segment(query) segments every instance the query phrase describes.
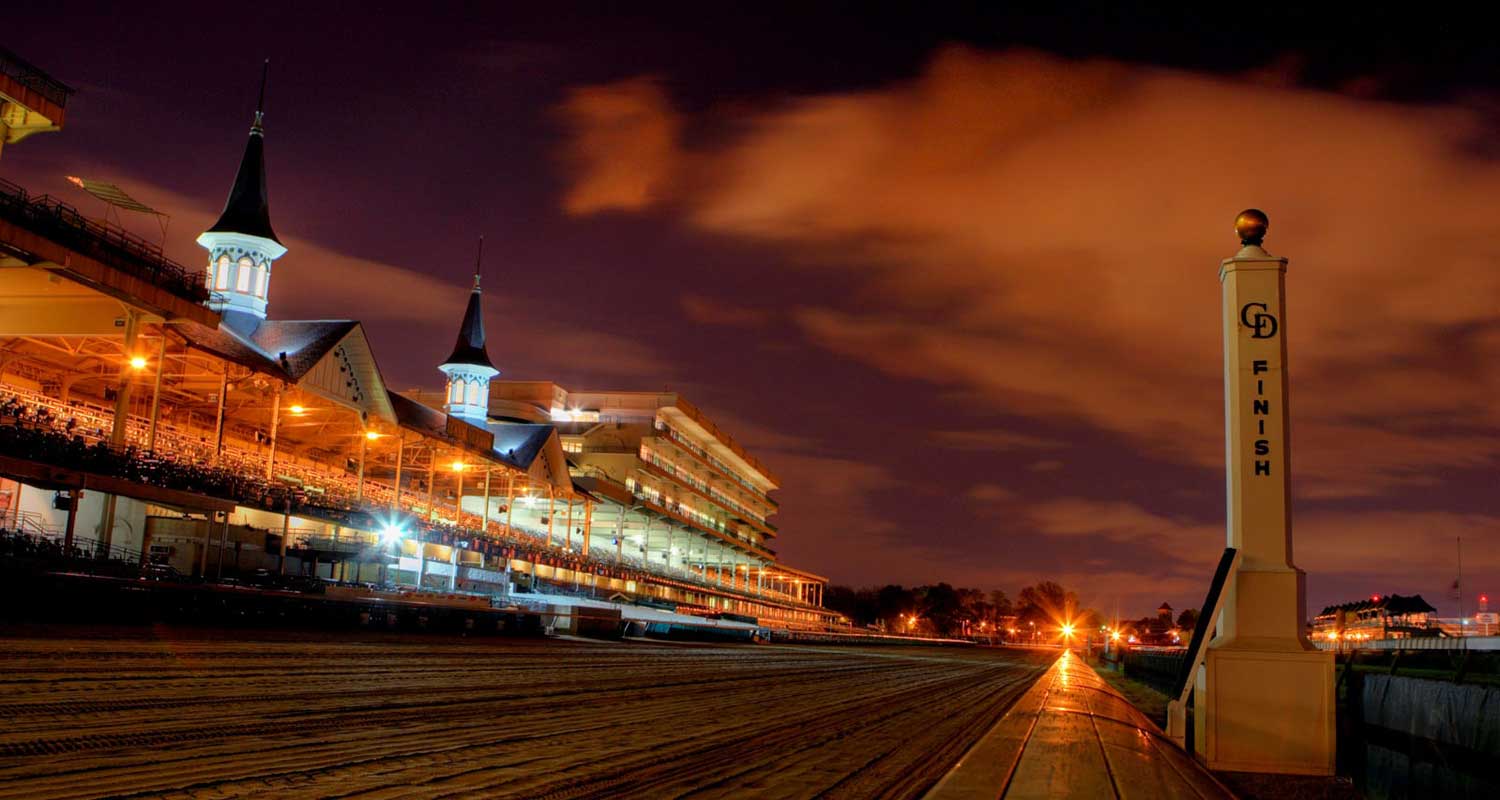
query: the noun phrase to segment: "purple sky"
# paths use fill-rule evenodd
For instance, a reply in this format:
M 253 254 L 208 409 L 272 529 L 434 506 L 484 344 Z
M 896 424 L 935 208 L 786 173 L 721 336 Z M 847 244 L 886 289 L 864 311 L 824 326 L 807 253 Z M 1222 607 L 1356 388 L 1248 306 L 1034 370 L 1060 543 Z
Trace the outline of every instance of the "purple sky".
M 39 3 L 7 16 L 6 45 L 76 87 L 66 130 L 5 149 L 0 176 L 97 212 L 99 204 L 63 182 L 64 174 L 113 181 L 173 214 L 166 249 L 185 264 L 204 259 L 192 240 L 220 210 L 249 125 L 261 58 L 273 59 L 266 122 L 272 217 L 288 249 L 271 284 L 272 317 L 363 319 L 392 388 L 434 384 L 461 313 L 476 234 L 485 233 L 489 351 L 506 378 L 555 380 L 570 388 L 677 389 L 690 397 L 783 476 L 780 552 L 790 562 L 848 583 L 947 581 L 991 590 L 1057 579 L 1103 610 L 1198 606 L 1223 540 L 1222 400 L 1216 262 L 1236 250 L 1229 222 L 1246 205 L 1271 213 L 1270 251 L 1288 257 L 1297 563 L 1309 572 L 1309 607 L 1385 592 L 1419 593 L 1450 614 L 1456 537 L 1463 536 L 1467 594 L 1500 588 L 1500 515 L 1494 504 L 1500 425 L 1500 225 L 1489 210 L 1500 189 L 1494 154 L 1496 56 L 1480 42 L 1383 18 L 1351 32 L 1360 46 L 1322 37 L 1319 21 L 1293 17 L 1252 32 L 1221 20 L 1087 15 L 1072 23 L 953 11 L 927 20 L 857 17 L 854 7 L 787 16 L 766 9 L 626 18 L 585 8 L 429 13 L 409 4 L 337 15 L 260 3 L 250 18 L 231 5 L 119 10 Z

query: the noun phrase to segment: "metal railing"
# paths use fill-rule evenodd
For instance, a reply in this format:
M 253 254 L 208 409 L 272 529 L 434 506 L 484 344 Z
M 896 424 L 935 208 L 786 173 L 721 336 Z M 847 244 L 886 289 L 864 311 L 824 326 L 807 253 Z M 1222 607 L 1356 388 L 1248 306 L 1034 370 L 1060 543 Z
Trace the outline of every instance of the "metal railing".
M 165 256 L 161 248 L 119 227 L 88 219 L 74 207 L 47 195 L 32 196 L 23 187 L 0 178 L 0 218 L 182 297 L 196 303 L 206 303 L 210 296 L 202 271 L 194 272 Z
M 36 92 L 44 98 L 60 107 L 65 107 L 68 97 L 76 91 L 7 49 L 0 47 L 0 73 Z

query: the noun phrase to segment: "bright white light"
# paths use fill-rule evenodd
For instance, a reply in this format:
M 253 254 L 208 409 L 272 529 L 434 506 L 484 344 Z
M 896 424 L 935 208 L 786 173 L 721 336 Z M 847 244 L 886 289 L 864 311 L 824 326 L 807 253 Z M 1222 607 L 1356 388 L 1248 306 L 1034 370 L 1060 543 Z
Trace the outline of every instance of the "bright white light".
M 298 404 L 293 404 L 289 409 L 290 413 L 297 415 L 303 414 L 306 410 L 303 406 Z
M 366 439 L 372 441 L 377 440 L 382 435 L 375 431 L 367 431 L 365 434 Z
M 138 370 L 144 369 L 148 363 L 146 358 L 139 356 L 135 356 L 130 359 L 130 366 L 135 369 Z
M 406 531 L 398 524 L 388 523 L 383 526 L 381 533 L 381 538 L 383 542 L 392 542 L 404 538 Z

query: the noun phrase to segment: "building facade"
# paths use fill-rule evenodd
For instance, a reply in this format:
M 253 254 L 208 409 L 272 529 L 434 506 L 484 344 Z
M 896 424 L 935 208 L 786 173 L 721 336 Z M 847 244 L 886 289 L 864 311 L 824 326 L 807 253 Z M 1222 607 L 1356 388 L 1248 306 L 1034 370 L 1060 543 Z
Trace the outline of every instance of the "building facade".
M 202 269 L 174 263 L 156 246 L 54 199 L 0 181 L 0 529 L 61 547 L 143 562 L 161 560 L 207 578 L 256 569 L 393 589 L 504 596 L 516 591 L 671 603 L 689 614 L 736 613 L 774 625 L 822 627 L 840 620 L 820 607 L 822 578 L 778 564 L 772 549 L 775 477 L 693 408 L 672 395 L 562 393 L 561 408 L 619 408 L 613 433 L 579 413 L 553 415 L 554 386 L 535 413 L 518 384 L 501 383 L 484 341 L 482 296 L 476 274 L 453 353 L 442 365 L 444 392 L 397 394 L 385 385 L 371 344 L 358 320 L 284 320 L 275 315 L 272 268 L 290 253 L 272 227 L 267 180 L 267 127 L 258 110 L 221 215 L 197 240 L 207 252 Z M 0 98 L 10 110 L 21 91 L 7 83 L 13 60 L 0 73 Z M 60 125 L 61 106 L 28 99 Z M 11 109 L 6 124 L 31 124 Z M 24 86 L 51 86 L 31 75 Z

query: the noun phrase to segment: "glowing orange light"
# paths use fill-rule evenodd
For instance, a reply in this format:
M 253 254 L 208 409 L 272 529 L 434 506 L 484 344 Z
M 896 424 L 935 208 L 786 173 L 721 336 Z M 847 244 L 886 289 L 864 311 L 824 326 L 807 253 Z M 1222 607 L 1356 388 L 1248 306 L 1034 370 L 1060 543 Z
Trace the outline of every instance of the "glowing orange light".
M 147 359 L 141 356 L 135 356 L 130 359 L 129 363 L 131 367 L 137 370 L 144 369 L 147 365 Z
M 306 409 L 301 405 L 295 404 L 289 407 L 289 412 L 295 415 L 300 415 L 304 413 Z
M 465 468 L 465 464 L 461 461 L 454 461 L 451 466 L 453 471 L 458 472 L 462 472 Z
M 372 441 L 377 440 L 382 435 L 377 432 L 373 431 L 368 431 L 364 434 L 366 439 Z

